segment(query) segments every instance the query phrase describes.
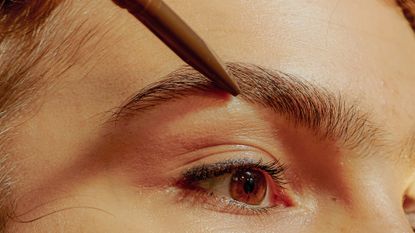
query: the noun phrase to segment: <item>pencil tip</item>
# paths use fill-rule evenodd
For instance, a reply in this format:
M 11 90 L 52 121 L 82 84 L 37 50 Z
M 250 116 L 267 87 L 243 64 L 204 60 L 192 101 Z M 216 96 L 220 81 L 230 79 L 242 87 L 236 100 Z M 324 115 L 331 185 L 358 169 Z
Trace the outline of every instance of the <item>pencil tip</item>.
M 232 95 L 236 97 L 237 96 L 241 93 L 241 90 L 238 84 L 234 78 L 233 79 L 227 71 L 225 76 L 224 74 L 222 77 L 222 79 L 220 79 L 222 85 L 221 85 L 223 89 Z

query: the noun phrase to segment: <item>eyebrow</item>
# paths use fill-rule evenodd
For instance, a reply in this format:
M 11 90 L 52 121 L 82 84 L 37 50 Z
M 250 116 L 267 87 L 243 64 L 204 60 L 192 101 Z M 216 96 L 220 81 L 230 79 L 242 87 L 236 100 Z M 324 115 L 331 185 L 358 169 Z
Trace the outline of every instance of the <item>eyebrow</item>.
M 339 94 L 335 94 L 323 88 L 312 84 L 298 77 L 278 71 L 267 69 L 257 65 L 242 63 L 228 63 L 227 67 L 229 71 L 236 79 L 242 91 L 238 97 L 250 103 L 269 108 L 290 122 L 305 127 L 314 132 L 316 136 L 325 139 L 339 140 L 344 147 L 351 149 L 370 147 L 381 147 L 385 144 L 382 138 L 383 130 L 372 122 L 369 114 L 361 111 L 356 104 L 350 104 Z M 120 108 L 113 116 L 116 121 L 149 110 L 167 102 L 187 97 L 199 93 L 215 91 L 221 91 L 212 82 L 189 66 L 185 66 L 165 76 L 166 78 L 143 89 Z

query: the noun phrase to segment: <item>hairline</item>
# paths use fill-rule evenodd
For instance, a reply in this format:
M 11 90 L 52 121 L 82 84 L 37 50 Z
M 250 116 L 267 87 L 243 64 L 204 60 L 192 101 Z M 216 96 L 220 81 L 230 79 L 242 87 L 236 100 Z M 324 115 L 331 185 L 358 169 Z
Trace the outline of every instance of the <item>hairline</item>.
M 0 71 L 3 83 L 0 82 L 0 87 L 4 86 L 4 82 L 10 80 L 10 89 L 5 89 L 11 94 L 6 93 L 0 97 L 0 233 L 4 232 L 7 228 L 7 224 L 13 216 L 15 209 L 15 203 L 12 185 L 17 182 L 16 170 L 11 158 L 10 150 L 13 146 L 13 138 L 17 127 L 31 115 L 26 113 L 35 112 L 33 102 L 38 100 L 38 95 L 43 88 L 47 88 L 46 82 L 54 82 L 74 65 L 79 52 L 88 40 L 92 39 L 99 29 L 98 27 L 84 29 L 85 21 L 73 21 L 72 29 L 62 33 L 59 27 L 62 14 L 70 14 L 71 1 L 59 0 L 41 2 L 32 2 L 23 8 L 24 17 L 20 15 L 12 9 L 7 13 L 24 21 L 25 17 L 34 20 L 26 24 L 16 24 L 16 32 L 8 31 L 0 35 L 0 46 L 10 45 L 2 53 L 0 58 L 10 54 L 17 59 L 8 57 L 0 62 L 5 64 Z M 44 62 L 53 61 L 53 67 L 58 69 L 52 71 L 40 69 Z M 13 22 L 13 18 L 0 18 L 0 30 L 3 22 Z M 55 53 L 60 50 L 65 52 L 61 59 L 56 59 Z M 57 44 L 54 36 L 59 34 L 61 38 Z M 75 43 L 75 38 L 84 43 Z M 41 9 L 49 12 L 36 12 Z M 29 7 L 33 3 L 33 10 Z M 10 48 L 12 44 L 16 45 Z M 19 51 L 13 53 L 13 50 Z M 47 77 L 53 77 L 53 80 Z

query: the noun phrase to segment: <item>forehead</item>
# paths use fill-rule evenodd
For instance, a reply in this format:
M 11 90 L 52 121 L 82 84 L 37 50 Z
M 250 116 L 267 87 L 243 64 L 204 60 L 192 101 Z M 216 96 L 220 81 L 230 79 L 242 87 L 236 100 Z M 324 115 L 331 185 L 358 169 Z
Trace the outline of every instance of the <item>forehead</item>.
M 371 82 L 375 79 L 392 83 L 392 77 L 411 82 L 415 72 L 409 66 L 415 59 L 415 45 L 413 33 L 401 13 L 399 7 L 390 1 L 370 0 L 365 1 L 351 0 L 332 1 L 328 0 L 302 1 L 256 1 L 252 3 L 234 0 L 226 1 L 200 1 L 186 2 L 174 0 L 167 0 L 168 4 L 193 27 L 224 60 L 248 62 L 282 70 L 289 73 L 294 73 L 325 85 L 344 88 L 352 83 Z M 119 62 L 112 60 L 112 64 L 120 64 L 141 73 L 152 74 L 158 77 L 183 63 L 150 33 L 147 29 L 124 11 L 117 8 L 110 0 L 99 3 L 81 4 L 82 11 L 90 24 L 103 30 L 110 30 L 103 39 L 101 44 L 109 54 L 117 56 Z

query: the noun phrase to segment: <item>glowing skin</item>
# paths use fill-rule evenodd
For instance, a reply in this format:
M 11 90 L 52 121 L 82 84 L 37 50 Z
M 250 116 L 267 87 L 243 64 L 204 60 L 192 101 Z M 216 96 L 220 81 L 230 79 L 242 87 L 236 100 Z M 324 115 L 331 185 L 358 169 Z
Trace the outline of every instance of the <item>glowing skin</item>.
M 382 154 L 367 156 L 337 146 L 335 141 L 320 141 L 312 132 L 285 121 L 269 110 L 247 103 L 239 98 L 224 98 L 215 94 L 199 95 L 163 105 L 145 113 L 114 125 L 104 124 L 116 108 L 141 89 L 181 66 L 182 62 L 142 25 L 110 1 L 76 1 L 66 6 L 73 11 L 66 19 L 75 24 L 85 21 L 83 30 L 94 29 L 95 37 L 83 44 L 76 58 L 78 62 L 59 78 L 50 77 L 48 86 L 33 104 L 33 109 L 22 118 L 13 145 L 13 159 L 17 165 L 17 214 L 28 212 L 18 218 L 23 222 L 55 211 L 64 209 L 33 222 L 11 224 L 10 232 L 172 232 L 285 232 L 377 232 L 394 233 L 411 232 L 402 207 L 404 194 L 413 182 L 414 152 L 407 149 L 408 139 L 414 132 L 415 41 L 413 33 L 392 1 L 367 0 L 263 1 L 165 1 L 195 29 L 224 60 L 251 63 L 295 74 L 316 85 L 326 88 L 370 112 L 374 122 L 385 130 L 389 144 Z M 288 192 L 295 204 L 288 208 L 275 208 L 261 217 L 228 213 L 218 210 L 211 200 L 208 208 L 182 197 L 177 189 L 169 186 L 168 179 L 177 178 L 188 168 L 205 163 L 213 163 L 235 157 L 247 157 L 267 161 L 278 159 L 287 165 Z M 79 41 L 83 33 L 71 40 Z

